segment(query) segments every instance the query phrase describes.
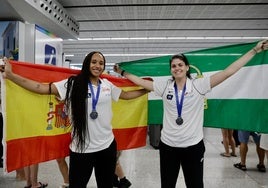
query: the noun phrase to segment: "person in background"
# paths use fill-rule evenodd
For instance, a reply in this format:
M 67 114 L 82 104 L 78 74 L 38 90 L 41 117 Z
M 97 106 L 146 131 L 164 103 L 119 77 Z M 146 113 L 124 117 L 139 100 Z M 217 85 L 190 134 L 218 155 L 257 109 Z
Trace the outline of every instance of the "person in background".
M 0 84 L 0 168 L 3 168 L 3 149 L 4 151 L 3 144 L 3 122 L 2 107 L 2 102 L 1 87 L 1 81 Z M 4 62 L 0 57 L 0 65 L 3 66 L 4 66 Z
M 63 158 L 56 159 L 59 169 L 63 178 L 63 182 L 64 181 L 60 187 L 58 188 L 69 188 L 69 171 L 68 173 L 69 169 L 67 163 L 65 159 L 65 157 L 61 157 Z
M 94 51 L 88 54 L 84 59 L 81 72 L 77 75 L 72 76 L 67 79 L 53 83 L 47 84 L 40 83 L 20 76 L 12 72 L 12 65 L 6 60 L 5 69 L 1 70 L 6 78 L 12 81 L 16 84 L 32 92 L 40 94 L 53 94 L 59 99 L 65 102 L 66 109 L 69 116 L 72 128 L 72 140 L 70 144 L 69 171 L 69 188 L 86 188 L 88 182 L 94 169 L 97 185 L 97 187 L 104 188 L 113 188 L 113 176 L 115 172 L 117 145 L 112 130 L 111 120 L 112 118 L 112 100 L 117 102 L 119 98 L 128 100 L 140 97 L 149 91 L 142 89 L 131 91 L 124 91 L 114 85 L 109 81 L 100 77 L 105 69 L 105 58 L 101 52 Z
M 259 134 L 255 132 L 245 131 L 240 131 L 239 129 L 238 133 L 238 137 L 240 142 L 240 157 L 241 161 L 238 163 L 234 164 L 234 167 L 239 169 L 245 171 L 247 170 L 246 163 L 246 158 L 248 150 L 248 145 L 249 137 L 252 136 L 254 141 L 256 145 L 256 151 L 258 156 L 259 162 L 257 165 L 257 167 L 258 171 L 262 172 L 266 172 L 266 169 L 264 163 L 265 153 L 263 149 L 261 148 L 260 147 L 260 138 L 261 138 L 260 134 Z
M 3 168 L 3 142 L 2 144 L 3 136 L 3 118 L 2 114 L 1 99 L 1 94 L 0 96 L 0 168 Z M 0 90 L 1 92 L 1 88 L 0 86 Z
M 16 179 L 20 181 L 25 180 L 26 180 L 24 169 L 25 168 L 20 168 L 22 169 L 17 169 L 16 172 Z
M 175 188 L 176 186 L 180 168 L 181 166 L 183 171 L 186 187 L 191 188 L 203 188 L 203 170 L 205 146 L 203 140 L 204 102 L 204 97 L 206 93 L 210 92 L 212 88 L 218 85 L 228 78 L 233 75 L 252 59 L 256 54 L 268 49 L 268 40 L 259 41 L 256 46 L 234 62 L 225 69 L 207 77 L 192 79 L 190 73 L 190 65 L 187 59 L 183 54 L 175 55 L 170 59 L 170 71 L 173 78 L 155 82 L 143 79 L 123 70 L 117 65 L 114 66 L 114 71 L 120 74 L 136 84 L 150 91 L 154 91 L 155 95 L 162 97 L 164 113 L 163 116 L 163 127 L 161 131 L 160 146 L 159 145 L 160 159 L 161 188 Z
M 28 166 L 24 167 L 26 182 L 26 186 L 23 188 L 44 188 L 48 186 L 48 184 L 47 183 L 43 183 L 38 181 L 38 174 L 39 164 L 35 164 Z
M 266 161 L 268 165 L 268 134 L 263 133 L 261 134 L 260 145 L 260 149 L 261 147 L 264 151 L 265 149 L 266 157 L 267 161 Z
M 225 152 L 221 153 L 220 155 L 224 157 L 231 157 L 229 156 L 237 157 L 235 149 L 236 148 L 235 141 L 233 137 L 233 130 L 231 129 L 221 129 L 223 141 L 223 145 L 224 145 Z M 231 148 L 232 152 L 230 153 L 229 145 L 230 147 L 231 145 Z
M 113 185 L 114 187 L 123 188 L 127 188 L 131 186 L 131 182 L 127 179 L 125 175 L 119 160 L 119 158 L 121 155 L 122 151 L 117 151 L 117 159 L 115 172 L 114 177 Z
M 235 141 L 236 146 L 237 148 L 240 144 L 238 137 L 238 130 L 233 130 L 233 137 Z

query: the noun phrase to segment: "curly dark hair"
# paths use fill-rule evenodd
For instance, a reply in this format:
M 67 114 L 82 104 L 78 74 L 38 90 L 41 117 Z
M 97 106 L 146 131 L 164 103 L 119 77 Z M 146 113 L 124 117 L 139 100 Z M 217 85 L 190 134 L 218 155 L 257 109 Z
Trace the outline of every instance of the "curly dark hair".
M 65 98 L 65 102 L 67 109 L 71 109 L 71 113 L 72 117 L 71 121 L 73 129 L 72 135 L 72 139 L 76 138 L 77 142 L 77 147 L 81 153 L 84 149 L 85 151 L 85 141 L 87 137 L 90 139 L 88 133 L 88 111 L 87 106 L 88 88 L 88 84 L 90 79 L 93 75 L 90 71 L 90 65 L 92 58 L 93 55 L 97 53 L 101 55 L 103 55 L 102 56 L 104 60 L 104 69 L 105 67 L 105 58 L 102 53 L 97 51 L 94 51 L 90 53 L 84 59 L 81 71 L 78 75 L 69 77 L 68 79 L 67 86 L 67 90 Z

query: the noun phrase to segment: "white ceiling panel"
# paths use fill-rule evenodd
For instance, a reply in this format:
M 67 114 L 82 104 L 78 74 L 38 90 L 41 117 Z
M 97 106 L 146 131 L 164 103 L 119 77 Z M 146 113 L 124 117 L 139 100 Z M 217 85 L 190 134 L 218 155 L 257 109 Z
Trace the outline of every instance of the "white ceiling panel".
M 208 48 L 246 42 L 251 42 L 259 40 L 263 37 L 268 37 L 268 0 L 159 0 L 57 0 L 62 6 L 79 24 L 79 39 L 71 41 L 64 37 L 63 48 L 65 55 L 73 55 L 73 57 L 66 57 L 73 63 L 82 63 L 85 55 L 91 51 L 96 50 L 108 55 L 106 57 L 107 63 L 114 63 L 152 57 L 150 54 L 157 55 L 179 53 Z M 229 37 L 254 37 L 256 38 L 238 39 L 234 39 Z M 170 39 L 170 37 L 176 37 L 176 39 Z M 207 37 L 213 37 L 208 40 Z M 106 67 L 110 69 L 111 65 Z M 198 39 L 197 37 L 204 37 Z

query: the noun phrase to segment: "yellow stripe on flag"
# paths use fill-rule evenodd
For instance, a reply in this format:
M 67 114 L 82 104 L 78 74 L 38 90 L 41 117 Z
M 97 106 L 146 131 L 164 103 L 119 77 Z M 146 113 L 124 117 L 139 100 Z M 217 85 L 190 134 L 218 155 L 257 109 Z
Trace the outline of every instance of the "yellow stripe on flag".
M 8 126 L 6 128 L 6 141 L 14 139 L 29 137 L 40 136 L 51 136 L 65 133 L 70 132 L 70 126 L 65 127 L 61 126 L 56 127 L 54 126 L 58 117 L 56 116 L 55 112 L 55 108 L 59 103 L 56 101 L 54 96 L 51 96 L 51 100 L 53 103 L 53 109 L 54 113 L 52 113 L 53 118 L 51 120 L 52 127 L 49 127 L 48 123 L 48 119 L 50 96 L 48 95 L 41 95 L 30 92 L 22 88 L 8 80 L 6 80 L 7 89 L 6 90 L 6 100 L 8 101 L 8 105 L 6 105 L 6 122 Z
M 147 126 L 147 118 L 148 110 L 147 95 L 144 95 L 140 97 L 135 99 L 129 100 L 120 100 L 117 102 L 113 102 L 113 107 L 112 105 L 113 111 L 113 117 L 112 122 L 113 128 L 118 129 L 128 128 L 139 127 Z M 140 89 L 140 88 L 136 86 L 134 87 L 120 87 L 124 90 L 127 91 Z

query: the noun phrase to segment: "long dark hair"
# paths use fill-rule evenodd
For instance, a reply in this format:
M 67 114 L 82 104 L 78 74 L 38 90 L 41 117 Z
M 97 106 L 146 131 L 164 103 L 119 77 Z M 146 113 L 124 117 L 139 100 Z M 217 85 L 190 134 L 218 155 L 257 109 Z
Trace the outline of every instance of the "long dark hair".
M 182 60 L 185 64 L 187 66 L 189 66 L 189 70 L 187 71 L 186 75 L 190 80 L 191 78 L 190 69 L 190 65 L 188 60 L 184 54 L 175 54 L 177 55 L 173 55 L 170 60 L 169 62 L 170 66 L 170 70 L 171 68 L 171 64 L 174 59 L 178 59 Z M 174 81 L 174 77 L 172 77 L 173 79 Z
M 71 76 L 68 80 L 67 85 L 67 90 L 65 98 L 65 102 L 67 109 L 71 109 L 71 113 L 72 117 L 71 121 L 73 129 L 72 135 L 72 139 L 76 138 L 77 142 L 77 147 L 81 153 L 84 149 L 85 151 L 85 141 L 87 136 L 89 139 L 88 130 L 88 117 L 87 113 L 88 109 L 87 108 L 88 86 L 89 79 L 93 76 L 91 72 L 90 71 L 90 65 L 92 58 L 92 56 L 96 53 L 100 54 L 103 56 L 104 62 L 104 67 L 105 65 L 105 59 L 102 53 L 101 52 L 93 51 L 86 56 L 83 62 L 82 68 L 80 73 L 79 74 L 75 76 Z

